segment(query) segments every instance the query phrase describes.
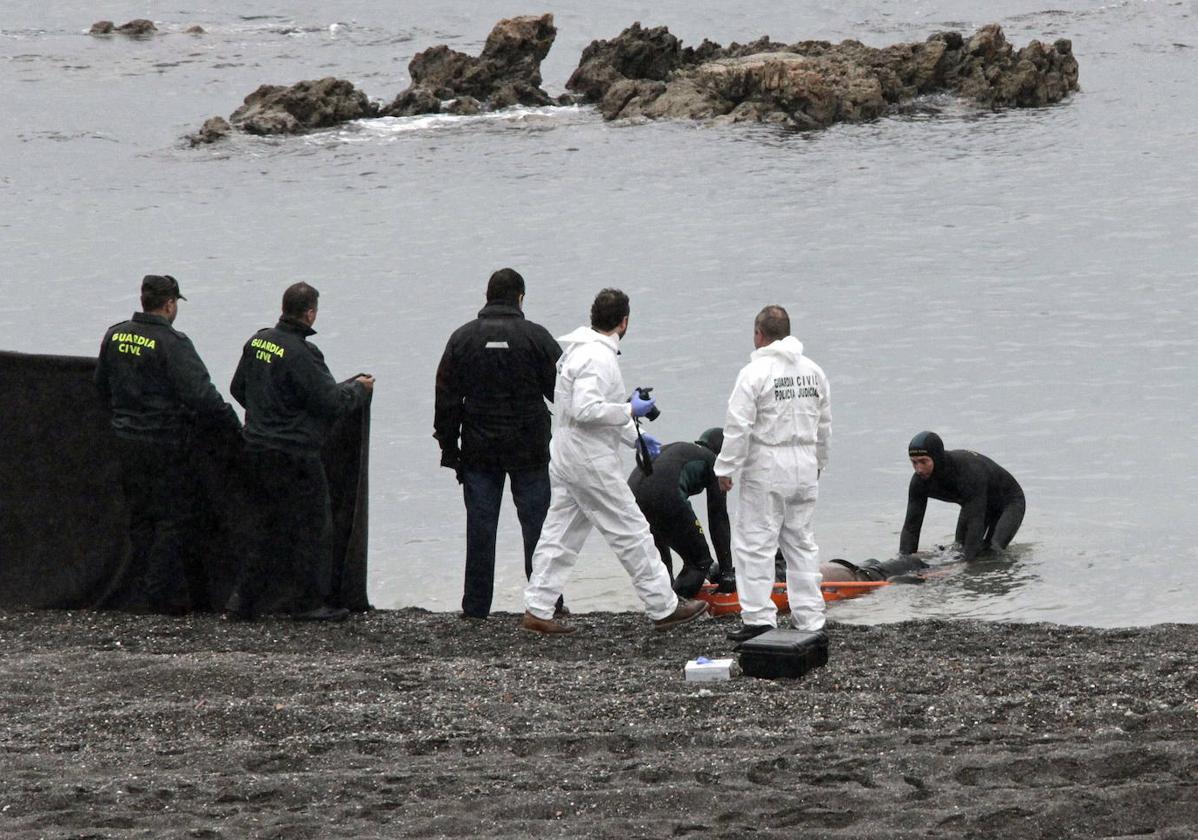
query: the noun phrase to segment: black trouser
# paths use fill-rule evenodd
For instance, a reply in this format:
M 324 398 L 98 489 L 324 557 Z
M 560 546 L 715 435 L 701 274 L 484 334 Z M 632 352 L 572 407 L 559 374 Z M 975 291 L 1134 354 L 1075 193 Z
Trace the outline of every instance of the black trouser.
M 1024 518 L 1026 507 L 1025 497 L 1021 495 L 1008 501 L 1001 507 L 987 510 L 985 517 L 981 550 L 994 549 L 1005 549 L 1015 536 Z M 965 538 L 966 524 L 963 517 L 959 517 L 956 532 L 956 542 L 963 543 Z
M 332 511 L 328 480 L 319 454 L 302 455 L 267 449 L 246 451 L 248 503 L 255 512 L 256 533 L 253 548 L 247 553 L 240 572 L 236 589 L 241 599 L 241 609 L 249 614 L 256 611 L 275 575 L 289 575 L 300 583 L 302 589 L 298 602 L 291 605 L 292 612 L 302 612 L 333 603 Z
M 655 499 L 637 500 L 650 526 L 651 533 L 660 556 L 671 576 L 675 593 L 680 597 L 691 598 L 701 589 L 713 562 L 706 537 L 691 505 L 679 496 L 666 499 Z M 682 558 L 682 567 L 677 576 L 673 574 L 672 549 Z
M 133 440 L 117 437 L 122 487 L 129 515 L 128 529 L 135 569 L 144 570 L 144 590 L 152 609 L 172 612 L 189 607 L 185 573 L 185 554 L 191 535 L 196 496 L 195 483 L 186 468 L 186 448 L 181 441 L 153 441 Z

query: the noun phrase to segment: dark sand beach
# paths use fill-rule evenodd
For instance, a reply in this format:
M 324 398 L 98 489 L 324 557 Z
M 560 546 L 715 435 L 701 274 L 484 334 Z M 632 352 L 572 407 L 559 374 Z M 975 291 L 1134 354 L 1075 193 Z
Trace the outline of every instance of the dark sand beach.
M 1112 631 L 1034 624 L 923 621 L 883 626 L 830 625 L 833 657 L 826 667 L 797 681 L 685 682 L 685 660 L 731 652 L 723 636 L 735 620 L 712 619 L 665 634 L 653 633 L 643 615 L 598 613 L 575 616 L 581 631 L 568 638 L 545 639 L 518 630 L 514 615 L 497 615 L 482 625 L 416 609 L 358 614 L 342 625 L 311 626 L 274 618 L 247 626 L 204 614 L 180 619 L 110 612 L 0 612 L 3 733 L 0 737 L 0 836 L 7 838 L 242 838 L 553 837 L 1108 838 L 1142 836 L 1171 840 L 1198 837 L 1198 628 L 1185 624 Z

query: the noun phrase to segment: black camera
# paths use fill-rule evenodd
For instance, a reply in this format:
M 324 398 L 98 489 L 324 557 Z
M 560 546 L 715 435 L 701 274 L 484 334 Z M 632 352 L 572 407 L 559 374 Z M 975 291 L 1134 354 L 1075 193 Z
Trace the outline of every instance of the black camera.
M 652 387 L 639 387 L 634 389 L 640 399 L 645 400 L 651 399 L 651 395 Z M 644 416 L 647 420 L 652 421 L 656 420 L 660 415 L 660 411 L 655 405 Z

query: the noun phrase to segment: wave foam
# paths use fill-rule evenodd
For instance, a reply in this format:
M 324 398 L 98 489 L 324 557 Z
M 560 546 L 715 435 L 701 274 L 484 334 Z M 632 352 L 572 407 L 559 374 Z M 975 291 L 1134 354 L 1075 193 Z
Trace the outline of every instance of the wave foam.
M 592 113 L 594 108 L 572 105 L 538 107 L 516 106 L 498 111 L 472 115 L 432 114 L 404 117 L 385 117 L 356 120 L 332 132 L 340 142 L 369 142 L 392 139 L 414 133 L 451 130 L 480 126 L 495 127 L 548 128 L 577 122 L 580 116 Z

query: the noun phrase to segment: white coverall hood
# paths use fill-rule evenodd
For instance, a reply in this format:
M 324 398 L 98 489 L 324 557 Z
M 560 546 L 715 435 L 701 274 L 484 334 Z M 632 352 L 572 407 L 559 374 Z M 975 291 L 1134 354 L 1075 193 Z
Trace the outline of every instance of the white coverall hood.
M 601 455 L 618 453 L 621 444 L 632 446 L 637 438 L 628 397 L 618 362 L 619 341 L 618 336 L 605 334 L 584 325 L 559 338 L 563 353 L 558 362 L 554 401 L 556 421 L 550 448 L 552 470 L 583 468 L 590 459 Z

